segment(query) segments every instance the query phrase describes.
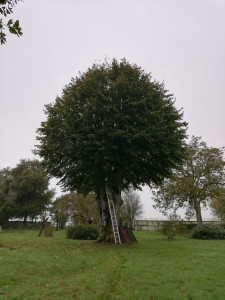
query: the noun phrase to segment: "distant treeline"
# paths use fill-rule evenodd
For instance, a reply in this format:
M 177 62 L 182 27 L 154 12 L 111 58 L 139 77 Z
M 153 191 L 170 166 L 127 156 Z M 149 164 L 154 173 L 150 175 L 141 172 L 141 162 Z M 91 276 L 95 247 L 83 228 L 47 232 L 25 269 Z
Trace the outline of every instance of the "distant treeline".
M 20 221 L 16 220 L 17 221 L 11 220 L 10 220 L 6 222 L 2 225 L 2 229 L 10 229 L 27 228 L 35 228 L 39 229 L 42 224 L 42 221 L 27 221 L 25 226 L 24 224 L 24 221 Z M 49 224 L 51 223 L 49 222 L 48 222 Z

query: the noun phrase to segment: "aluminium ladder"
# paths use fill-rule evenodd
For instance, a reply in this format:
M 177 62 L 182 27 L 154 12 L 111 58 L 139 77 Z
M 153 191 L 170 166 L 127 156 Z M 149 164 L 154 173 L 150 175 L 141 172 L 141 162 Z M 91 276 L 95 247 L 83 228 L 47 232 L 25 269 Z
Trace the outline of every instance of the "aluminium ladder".
M 108 205 L 110 213 L 112 225 L 113 232 L 114 236 L 115 244 L 121 244 L 121 240 L 119 230 L 118 224 L 115 211 L 113 199 L 111 192 L 110 193 L 107 187 L 106 189 L 106 193 L 108 201 Z

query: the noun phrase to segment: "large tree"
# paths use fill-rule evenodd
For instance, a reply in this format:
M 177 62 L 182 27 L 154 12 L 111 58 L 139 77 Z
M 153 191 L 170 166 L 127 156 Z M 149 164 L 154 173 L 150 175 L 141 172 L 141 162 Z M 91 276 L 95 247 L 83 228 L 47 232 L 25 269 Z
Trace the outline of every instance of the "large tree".
M 28 217 L 32 219 L 40 215 L 46 210 L 48 205 L 50 204 L 51 200 L 54 195 L 54 190 L 49 190 L 49 178 L 48 176 L 42 167 L 39 161 L 35 160 L 27 160 L 23 159 L 16 167 L 11 170 L 11 177 L 12 179 L 9 186 L 9 190 L 13 193 L 14 197 L 13 201 L 14 213 L 14 217 L 23 218 L 25 224 Z
M 174 171 L 173 176 L 169 179 L 165 180 L 163 184 L 154 191 L 154 199 L 156 203 L 155 207 L 166 213 L 171 209 L 176 211 L 177 209 L 182 207 L 186 209 L 186 213 L 187 217 L 191 218 L 195 212 L 198 224 L 202 223 L 201 207 L 206 207 L 214 198 L 216 199 L 220 198 L 225 186 L 225 163 L 223 155 L 223 148 L 208 147 L 207 144 L 198 137 L 193 136 L 190 141 L 187 148 L 188 155 L 185 163 L 181 167 Z
M 1 44 L 5 44 L 6 42 L 6 36 L 5 29 L 7 28 L 11 34 L 17 35 L 18 37 L 22 35 L 22 30 L 19 23 L 19 20 L 14 21 L 11 19 L 8 20 L 7 23 L 5 23 L 7 16 L 13 13 L 13 9 L 17 2 L 22 0 L 0 0 L 0 13 L 5 19 L 0 18 L 0 42 Z
M 95 192 L 102 221 L 104 228 L 109 228 L 110 220 L 107 202 L 106 190 L 112 194 L 118 219 L 120 215 L 121 199 L 121 191 L 131 185 L 138 189 L 143 184 L 160 183 L 166 177 L 170 176 L 172 170 L 182 161 L 184 152 L 184 140 L 186 129 L 186 124 L 182 119 L 182 111 L 175 109 L 173 96 L 164 88 L 164 84 L 152 80 L 150 75 L 136 65 L 131 64 L 124 59 L 119 62 L 114 59 L 111 63 L 105 62 L 99 65 L 95 64 L 86 72 L 75 78 L 64 88 L 61 97 L 57 97 L 55 102 L 46 106 L 45 112 L 47 117 L 38 130 L 38 144 L 36 153 L 43 159 L 44 166 L 51 175 L 57 177 L 64 188 L 70 190 L 75 190 L 81 193 Z

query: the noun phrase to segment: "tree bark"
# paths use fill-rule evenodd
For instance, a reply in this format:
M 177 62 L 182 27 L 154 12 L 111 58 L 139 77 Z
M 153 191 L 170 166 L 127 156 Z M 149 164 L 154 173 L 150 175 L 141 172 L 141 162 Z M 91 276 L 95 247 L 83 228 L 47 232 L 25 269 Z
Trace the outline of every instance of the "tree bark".
M 38 235 L 40 237 L 44 229 L 45 229 L 45 233 L 47 233 L 46 225 L 48 218 L 49 217 L 43 217 L 41 225 L 40 231 Z
M 194 199 L 194 208 L 196 213 L 197 223 L 199 225 L 203 224 L 202 223 L 201 208 L 200 204 L 197 199 Z
M 112 238 L 112 228 L 110 215 L 107 198 L 106 191 L 105 187 L 101 187 L 101 188 L 97 194 L 96 201 L 97 199 L 99 213 L 100 217 L 101 225 L 101 233 L 100 242 L 103 241 L 110 241 Z
M 60 230 L 59 229 L 59 222 L 57 218 L 56 220 L 56 231 Z
M 26 227 L 27 221 L 27 216 L 25 214 L 24 218 L 24 222 L 23 220 L 24 227 Z
M 119 187 L 115 187 L 112 189 L 112 193 L 115 209 L 118 225 L 119 227 L 120 223 L 120 216 L 122 203 L 121 192 L 121 188 Z
M 102 187 L 98 193 L 96 199 L 98 204 L 98 208 L 100 216 L 101 224 L 101 228 L 102 234 L 100 240 L 101 241 L 113 242 L 114 241 L 112 227 L 111 218 L 109 209 L 108 205 L 108 201 L 106 193 L 106 187 Z M 121 190 L 119 187 L 115 187 L 111 189 L 110 189 L 113 199 L 118 225 L 120 224 L 120 209 L 122 204 L 121 195 Z

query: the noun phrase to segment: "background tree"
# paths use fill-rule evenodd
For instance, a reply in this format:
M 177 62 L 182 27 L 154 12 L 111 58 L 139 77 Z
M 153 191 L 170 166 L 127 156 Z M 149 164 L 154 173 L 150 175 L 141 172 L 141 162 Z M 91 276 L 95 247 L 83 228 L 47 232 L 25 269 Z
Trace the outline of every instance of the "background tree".
M 54 195 L 54 190 L 49 190 L 49 178 L 44 170 L 41 165 L 39 161 L 35 160 L 26 160 L 22 159 L 16 167 L 11 170 L 12 181 L 10 183 L 9 187 L 10 191 L 14 193 L 13 205 L 14 209 L 14 217 L 23 218 L 25 224 L 28 217 L 32 219 L 41 214 L 45 211 L 51 200 Z
M 211 202 L 210 201 L 210 206 L 214 215 L 218 217 L 224 224 L 225 222 L 225 189 L 221 189 L 220 193 L 218 192 L 217 196 L 213 198 Z
M 60 218 L 64 217 L 65 218 L 71 222 L 75 223 L 73 224 L 88 223 L 99 224 L 99 216 L 96 199 L 94 194 L 89 194 L 87 195 L 75 193 L 71 193 L 63 195 L 57 199 L 57 216 Z
M 140 217 L 143 213 L 143 205 L 141 202 L 140 196 L 134 191 L 132 189 L 128 189 L 122 193 L 122 197 L 123 203 L 121 207 L 121 220 L 124 226 L 131 228 L 133 228 L 134 219 Z
M 7 27 L 11 34 L 14 34 L 18 36 L 18 37 L 22 35 L 22 30 L 19 24 L 19 20 L 14 21 L 11 19 L 5 24 L 4 25 L 4 21 L 1 17 L 0 22 L 0 42 L 1 44 L 5 44 L 6 42 L 6 34 L 4 31 Z M 13 13 L 13 9 L 17 2 L 22 1 L 20 0 L 0 0 L 0 14 L 4 16 L 4 18 Z
M 15 210 L 13 205 L 14 201 L 15 195 L 10 189 L 10 184 L 12 181 L 11 171 L 9 167 L 4 169 L 0 170 L 0 225 L 5 225 L 11 217 L 13 217 L 15 213 Z
M 159 183 L 166 177 L 170 176 L 172 170 L 182 161 L 184 153 L 184 140 L 186 129 L 186 123 L 182 121 L 182 113 L 175 108 L 173 96 L 165 90 L 164 85 L 152 80 L 150 75 L 137 66 L 129 63 L 125 59 L 119 62 L 114 59 L 111 63 L 106 62 L 100 65 L 93 65 L 88 71 L 73 79 L 64 89 L 61 97 L 57 97 L 55 103 L 47 105 L 45 111 L 47 119 L 38 130 L 38 138 L 39 144 L 36 152 L 43 159 L 43 163 L 49 174 L 58 178 L 65 189 L 86 193 L 94 192 L 97 196 L 98 207 L 106 236 L 107 228 L 111 228 L 111 222 L 108 209 L 106 191 L 112 195 L 118 220 L 120 216 L 121 200 L 121 191 L 131 185 L 137 188 L 144 184 Z
M 200 137 L 195 137 L 193 136 L 187 148 L 188 156 L 186 161 L 179 169 L 175 170 L 173 176 L 169 179 L 165 180 L 164 183 L 153 192 L 154 196 L 154 200 L 156 203 L 155 207 L 165 213 L 167 213 L 169 209 L 176 210 L 182 207 L 186 209 L 186 216 L 190 218 L 195 212 L 198 224 L 202 224 L 201 206 L 207 207 L 207 206 L 213 198 L 218 198 L 225 184 L 225 171 L 224 173 L 225 162 L 223 158 L 223 149 L 208 147 L 206 143 L 202 141 Z
M 56 230 L 62 229 L 65 227 L 67 220 L 68 222 L 69 217 L 66 212 L 64 214 L 64 212 L 60 210 L 59 206 L 61 199 L 61 197 L 57 197 L 55 201 L 52 202 L 50 206 L 50 212 L 53 222 L 55 222 L 56 226 Z

